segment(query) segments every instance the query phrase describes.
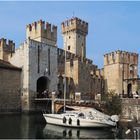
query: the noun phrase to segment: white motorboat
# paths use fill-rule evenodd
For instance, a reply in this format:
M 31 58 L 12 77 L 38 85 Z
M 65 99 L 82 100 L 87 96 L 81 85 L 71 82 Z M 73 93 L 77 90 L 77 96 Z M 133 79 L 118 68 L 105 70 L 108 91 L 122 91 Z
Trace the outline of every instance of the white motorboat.
M 116 121 L 117 123 L 118 119 L 117 115 L 109 116 L 102 113 L 93 108 L 85 107 L 70 107 L 74 109 L 74 111 L 66 111 L 65 113 L 59 114 L 48 114 L 44 113 L 43 115 L 47 123 L 62 126 L 72 127 L 85 128 L 104 127 L 112 127 L 116 126 Z

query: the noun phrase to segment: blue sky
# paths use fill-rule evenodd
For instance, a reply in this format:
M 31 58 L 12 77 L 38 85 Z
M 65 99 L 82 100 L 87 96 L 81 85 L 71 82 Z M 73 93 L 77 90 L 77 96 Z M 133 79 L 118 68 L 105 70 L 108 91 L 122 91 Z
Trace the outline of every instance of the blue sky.
M 61 22 L 67 19 L 72 17 L 74 12 L 74 16 L 81 18 L 89 23 L 89 32 L 87 36 L 87 58 L 93 59 L 93 63 L 97 65 L 101 68 L 103 67 L 103 54 L 113 51 L 118 50 L 122 50 L 140 53 L 140 1 L 134 2 L 131 1 L 127 2 L 123 2 L 119 1 L 113 2 L 97 2 L 93 1 L 83 2 L 85 1 L 79 2 L 68 2 L 64 1 L 60 2 L 56 1 L 57 2 L 29 2 L 0 2 L 0 38 L 4 37 L 5 38 L 12 39 L 16 43 L 16 47 L 25 40 L 25 35 L 26 31 L 25 29 L 27 24 L 31 23 L 40 19 L 47 21 L 58 26 L 58 41 L 57 43 L 59 48 L 63 48 L 63 42 L 61 32 Z

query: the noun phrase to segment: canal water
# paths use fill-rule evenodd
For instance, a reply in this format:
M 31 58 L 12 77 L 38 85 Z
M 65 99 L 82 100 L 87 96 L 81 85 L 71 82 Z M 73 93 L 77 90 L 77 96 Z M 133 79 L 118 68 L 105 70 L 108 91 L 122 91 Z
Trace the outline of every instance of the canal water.
M 133 138 L 133 132 L 132 128 L 130 124 L 121 125 L 120 124 L 118 129 L 110 129 L 106 128 L 102 129 L 83 129 L 69 128 L 57 126 L 46 124 L 46 123 L 42 115 L 17 115 L 9 114 L 7 115 L 4 114 L 0 115 L 0 139 L 58 139 L 66 139 L 64 138 L 73 139 L 113 139 L 120 138 L 118 139 L 125 138 Z M 126 132 L 129 132 L 127 135 Z

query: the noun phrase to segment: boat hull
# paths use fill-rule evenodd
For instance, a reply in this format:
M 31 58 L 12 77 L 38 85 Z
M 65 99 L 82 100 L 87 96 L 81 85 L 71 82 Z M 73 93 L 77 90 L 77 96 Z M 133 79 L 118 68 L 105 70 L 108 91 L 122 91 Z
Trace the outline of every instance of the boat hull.
M 52 124 L 60 126 L 74 127 L 79 128 L 87 128 L 102 127 L 111 127 L 115 126 L 115 121 L 114 123 L 112 122 L 103 121 L 105 122 L 102 121 L 102 122 L 99 120 L 95 120 L 85 119 L 71 117 L 71 123 L 69 123 L 69 119 L 67 116 L 66 121 L 67 122 L 63 123 L 63 117 L 60 113 L 59 115 L 57 114 L 58 115 L 52 114 L 43 114 L 43 115 L 45 119 L 48 124 Z M 77 120 L 79 119 L 79 123 L 77 123 Z

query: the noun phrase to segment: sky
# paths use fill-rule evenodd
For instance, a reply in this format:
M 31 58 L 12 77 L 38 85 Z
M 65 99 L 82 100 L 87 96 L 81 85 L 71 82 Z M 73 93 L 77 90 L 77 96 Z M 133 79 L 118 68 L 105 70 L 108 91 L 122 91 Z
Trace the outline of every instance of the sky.
M 50 23 L 58 26 L 58 39 L 57 44 L 59 48 L 63 48 L 63 40 L 61 32 L 61 23 L 64 21 L 73 17 L 77 17 L 82 19 L 89 23 L 88 33 L 87 38 L 86 44 L 87 50 L 86 54 L 87 58 L 92 59 L 94 64 L 98 65 L 99 69 L 103 67 L 103 55 L 110 52 L 118 50 L 140 53 L 140 2 L 138 1 L 133 2 L 131 1 L 124 2 L 118 1 L 112 1 L 108 2 L 102 1 L 97 2 L 95 1 L 73 1 L 69 2 L 63 1 L 52 1 L 54 2 L 48 1 L 40 2 L 38 1 L 34 2 L 32 1 L 28 2 L 26 1 L 22 2 L 18 2 L 0 2 L 0 38 L 5 38 L 13 40 L 16 44 L 17 48 L 26 38 L 26 25 L 41 19 Z

